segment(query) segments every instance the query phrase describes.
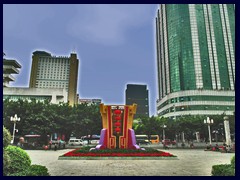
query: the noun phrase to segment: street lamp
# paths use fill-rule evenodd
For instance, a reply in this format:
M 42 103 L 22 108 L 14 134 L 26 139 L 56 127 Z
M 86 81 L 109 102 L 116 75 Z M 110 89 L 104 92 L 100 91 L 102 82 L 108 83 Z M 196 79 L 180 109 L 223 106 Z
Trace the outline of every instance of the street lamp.
M 224 124 L 223 123 L 219 123 L 219 133 L 221 136 L 221 141 L 224 141 L 225 139 L 224 126 Z
M 164 125 L 162 126 L 163 128 L 163 143 L 165 140 L 165 130 L 164 129 L 168 126 Z
M 218 135 L 219 131 L 218 130 L 214 130 L 213 132 L 215 135 L 215 140 L 217 144 L 218 142 Z
M 228 146 L 232 145 L 231 144 L 231 138 L 230 131 L 229 120 L 228 116 L 224 116 L 224 119 L 223 117 L 224 121 L 225 135 L 227 147 Z
M 13 139 L 11 140 L 11 144 L 15 143 L 14 142 L 15 131 L 18 132 L 18 131 L 16 128 L 15 130 L 16 124 L 17 123 L 15 122 L 20 121 L 20 117 L 19 116 L 18 118 L 16 113 L 13 118 L 11 115 L 10 120 L 11 122 L 12 120 L 14 124 L 13 133 Z
M 211 138 L 211 134 L 210 125 L 214 123 L 212 118 L 211 121 L 209 117 L 208 116 L 206 121 L 204 118 L 204 124 L 207 124 L 208 126 L 209 136 L 210 146 L 212 143 Z

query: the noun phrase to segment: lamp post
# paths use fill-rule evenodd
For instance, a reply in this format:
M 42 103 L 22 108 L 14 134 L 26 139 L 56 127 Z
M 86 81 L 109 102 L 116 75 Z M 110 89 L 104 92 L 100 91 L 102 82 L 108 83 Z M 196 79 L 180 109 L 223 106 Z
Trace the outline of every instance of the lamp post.
M 164 125 L 162 126 L 163 128 L 163 143 L 165 140 L 165 128 L 168 126 Z
M 223 123 L 219 123 L 219 133 L 221 136 L 221 141 L 225 141 L 225 137 L 224 128 L 224 124 Z
M 204 118 L 204 124 L 207 124 L 208 126 L 209 136 L 210 146 L 212 143 L 211 138 L 211 134 L 210 125 L 214 123 L 212 118 L 211 121 L 209 117 L 208 116 L 206 121 Z
M 230 133 L 229 120 L 228 116 L 224 116 L 223 120 L 224 119 L 225 136 L 226 140 L 227 147 L 228 146 L 232 145 L 231 144 L 231 137 Z
M 218 142 L 218 132 L 219 134 L 218 130 L 214 130 L 213 132 L 215 135 L 215 140 L 217 144 Z
M 196 141 L 199 142 L 199 132 L 195 132 L 196 137 Z
M 11 115 L 10 120 L 11 122 L 12 120 L 14 124 L 13 131 L 13 139 L 11 140 L 11 144 L 15 143 L 14 142 L 15 130 L 16 132 L 19 130 L 15 129 L 16 125 L 16 122 L 19 121 L 20 121 L 20 117 L 19 116 L 18 118 L 16 113 L 13 118 Z
M 182 143 L 185 143 L 185 135 L 183 130 L 182 135 Z

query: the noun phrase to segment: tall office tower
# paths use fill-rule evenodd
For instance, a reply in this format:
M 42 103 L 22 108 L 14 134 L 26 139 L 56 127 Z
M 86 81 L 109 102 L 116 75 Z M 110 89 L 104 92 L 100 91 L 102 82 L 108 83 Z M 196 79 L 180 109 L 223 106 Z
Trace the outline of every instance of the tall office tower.
M 210 115 L 223 114 L 232 115 L 235 110 L 235 6 L 231 4 L 161 4 L 156 16 L 156 40 L 157 52 L 158 88 L 159 98 L 157 101 L 157 113 L 162 116 L 175 118 L 176 117 L 189 114 L 194 115 Z
M 30 79 L 30 83 L 29 87 L 32 88 L 62 88 L 67 90 L 68 94 L 68 99 L 69 105 L 72 105 L 77 104 L 77 87 L 78 69 L 79 59 L 78 61 L 77 56 L 75 53 L 71 53 L 70 57 L 66 57 L 58 56 L 60 57 L 53 56 L 52 57 L 50 53 L 43 51 L 35 51 L 34 53 L 33 51 L 32 62 L 32 66 Z
M 9 87 L 9 82 L 11 81 L 15 81 L 15 78 L 11 75 L 14 74 L 19 74 L 19 68 L 21 68 L 21 66 L 16 60 L 10 59 L 4 59 L 3 57 L 3 87 Z
M 127 84 L 127 88 L 125 92 L 126 93 L 125 97 L 126 99 L 126 105 L 131 105 L 134 103 L 138 104 L 137 105 L 137 110 L 135 116 L 134 114 L 134 118 L 137 118 L 141 116 L 145 116 L 149 117 L 149 105 L 148 94 L 147 85 L 128 84 Z

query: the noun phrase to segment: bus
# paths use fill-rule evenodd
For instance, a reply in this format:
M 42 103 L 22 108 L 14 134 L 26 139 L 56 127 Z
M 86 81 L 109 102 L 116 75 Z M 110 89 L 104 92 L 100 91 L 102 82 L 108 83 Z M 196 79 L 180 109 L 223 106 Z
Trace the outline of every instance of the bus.
M 147 135 L 135 135 L 136 139 L 136 144 L 140 145 L 141 144 L 150 144 L 151 142 L 149 140 Z
M 155 144 L 160 143 L 160 140 L 159 135 L 150 135 L 150 139 L 149 141 L 148 135 L 136 135 L 136 143 L 139 144 L 139 143 L 142 144 L 148 144 L 152 143 L 150 144 Z
M 24 135 L 24 148 L 27 149 L 36 149 L 41 148 L 42 144 L 43 146 L 43 141 L 40 135 L 35 135 L 37 134 L 32 135 L 32 134 L 30 135 Z
M 151 135 L 150 138 L 151 143 L 154 144 L 160 143 L 160 140 L 159 135 Z

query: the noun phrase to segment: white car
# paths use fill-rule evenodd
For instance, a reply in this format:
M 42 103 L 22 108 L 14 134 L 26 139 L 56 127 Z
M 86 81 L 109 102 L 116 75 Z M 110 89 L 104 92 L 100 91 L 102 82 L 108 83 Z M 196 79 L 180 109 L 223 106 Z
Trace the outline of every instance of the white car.
M 71 139 L 68 141 L 68 145 L 73 146 L 83 146 L 85 144 L 82 139 Z
M 97 145 L 98 143 L 99 145 L 99 140 L 91 140 L 91 144 Z

